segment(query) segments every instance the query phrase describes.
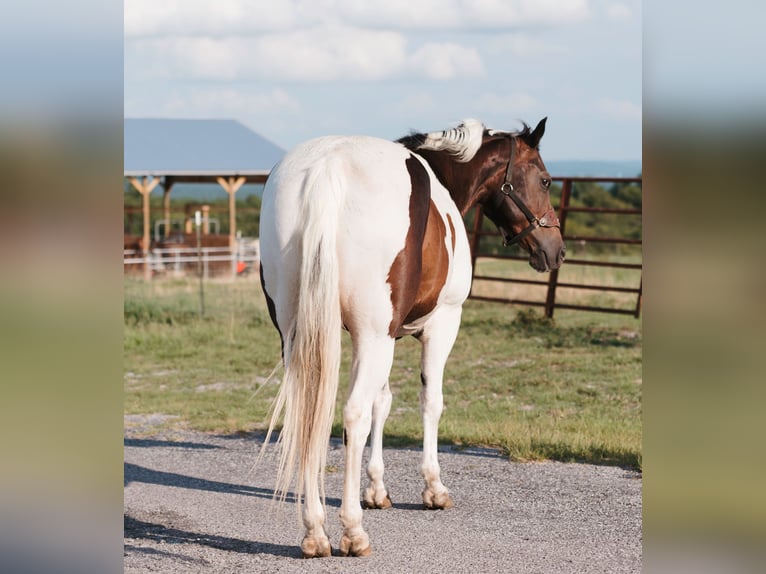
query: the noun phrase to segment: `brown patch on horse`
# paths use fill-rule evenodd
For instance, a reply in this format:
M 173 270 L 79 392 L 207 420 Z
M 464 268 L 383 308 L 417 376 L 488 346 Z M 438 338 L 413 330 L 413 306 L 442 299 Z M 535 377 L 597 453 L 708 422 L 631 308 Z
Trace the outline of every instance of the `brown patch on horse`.
M 410 224 L 405 241 L 405 246 L 397 255 L 390 268 L 387 280 L 391 287 L 391 301 L 393 309 L 392 319 L 389 326 L 389 335 L 394 338 L 403 324 L 415 300 L 422 270 L 422 246 L 430 211 L 430 179 L 427 172 L 418 159 L 411 155 L 405 162 L 411 181 L 411 191 L 409 203 L 409 212 Z
M 440 293 L 446 281 L 449 265 L 449 255 L 444 243 L 446 228 L 444 222 L 435 205 L 430 198 L 430 179 L 424 167 L 415 157 L 412 156 L 405 162 L 413 185 L 410 197 L 410 225 L 404 247 L 397 255 L 389 271 L 388 282 L 391 286 L 391 298 L 393 309 L 392 321 L 389 326 L 389 335 L 395 338 L 402 325 L 423 317 L 435 308 Z
M 422 245 L 422 271 L 415 301 L 404 322 L 405 324 L 418 319 L 428 314 L 435 308 L 440 293 L 446 282 L 449 268 L 449 254 L 445 245 L 446 227 L 443 220 L 434 203 L 430 202 L 426 232 Z

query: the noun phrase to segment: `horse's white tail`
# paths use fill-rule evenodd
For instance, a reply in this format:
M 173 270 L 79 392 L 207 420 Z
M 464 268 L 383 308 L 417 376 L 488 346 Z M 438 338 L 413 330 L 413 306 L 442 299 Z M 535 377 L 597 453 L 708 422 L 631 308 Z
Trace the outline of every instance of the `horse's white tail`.
M 319 477 L 323 501 L 325 497 L 324 476 L 328 444 L 333 422 L 339 374 L 341 347 L 341 320 L 337 242 L 338 219 L 343 192 L 340 170 L 333 170 L 326 159 L 309 170 L 303 184 L 303 205 L 296 210 L 295 218 L 301 231 L 301 262 L 295 320 L 285 329 L 284 350 L 285 370 L 281 386 L 275 402 L 265 446 L 282 412 L 285 417 L 279 439 L 281 451 L 275 495 L 284 500 L 292 482 L 297 464 L 296 499 L 300 508 L 306 477 Z

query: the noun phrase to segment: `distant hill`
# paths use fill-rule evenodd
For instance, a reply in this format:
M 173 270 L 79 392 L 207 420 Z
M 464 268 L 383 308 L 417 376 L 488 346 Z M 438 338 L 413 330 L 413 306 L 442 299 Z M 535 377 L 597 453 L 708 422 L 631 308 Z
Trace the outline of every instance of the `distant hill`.
M 565 176 L 580 177 L 636 177 L 640 175 L 642 171 L 642 164 L 641 160 L 624 161 L 596 161 L 576 160 L 568 161 L 545 161 L 547 167 L 552 176 L 557 177 Z

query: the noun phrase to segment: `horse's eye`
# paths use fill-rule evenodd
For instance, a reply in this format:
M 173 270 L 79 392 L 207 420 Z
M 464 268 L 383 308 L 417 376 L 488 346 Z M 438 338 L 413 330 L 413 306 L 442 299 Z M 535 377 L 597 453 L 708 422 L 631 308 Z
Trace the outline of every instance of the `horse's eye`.
M 549 189 L 551 184 L 551 180 L 547 178 L 542 178 L 541 182 L 543 186 L 545 189 Z

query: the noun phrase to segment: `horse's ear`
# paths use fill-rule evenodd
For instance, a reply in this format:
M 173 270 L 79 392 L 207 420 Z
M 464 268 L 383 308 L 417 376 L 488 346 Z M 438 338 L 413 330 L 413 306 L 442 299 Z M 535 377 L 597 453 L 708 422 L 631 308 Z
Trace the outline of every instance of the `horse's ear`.
M 529 146 L 533 148 L 537 148 L 542 137 L 543 137 L 545 130 L 545 126 L 547 121 L 547 117 L 544 117 L 538 124 L 531 134 L 526 138 L 525 138 Z

